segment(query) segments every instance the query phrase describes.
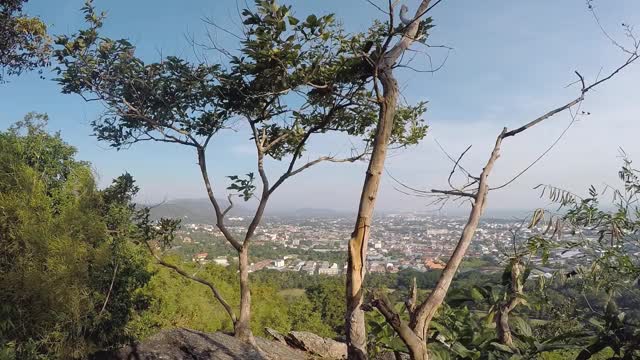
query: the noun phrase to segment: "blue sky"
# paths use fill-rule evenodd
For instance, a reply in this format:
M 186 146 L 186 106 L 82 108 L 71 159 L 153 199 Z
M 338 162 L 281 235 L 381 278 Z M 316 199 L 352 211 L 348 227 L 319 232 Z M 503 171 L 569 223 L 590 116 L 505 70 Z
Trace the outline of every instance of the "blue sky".
M 392 152 L 386 166 L 392 175 L 417 188 L 444 187 L 451 165 L 435 143 L 435 138 L 454 155 L 473 145 L 464 166 L 479 171 L 497 134 L 503 126 L 514 127 L 574 98 L 578 88 L 565 86 L 575 80 L 574 69 L 592 80 L 600 70 L 604 73 L 623 61 L 623 54 L 604 37 L 588 11 L 584 0 L 497 1 L 445 0 L 432 12 L 436 26 L 432 31 L 431 45 L 445 44 L 453 48 L 444 67 L 435 74 L 416 73 L 404 68 L 396 73 L 407 101 L 429 100 L 429 109 L 424 117 L 432 128 L 427 138 L 417 147 Z M 91 161 L 103 185 L 124 171 L 130 171 L 142 186 L 140 201 L 153 202 L 165 199 L 205 197 L 193 151 L 169 144 L 139 144 L 126 151 L 116 152 L 91 136 L 90 122 L 101 110 L 98 104 L 86 104 L 77 96 L 61 94 L 52 74 L 44 74 L 50 80 L 40 80 L 36 74 L 26 74 L 0 86 L 0 128 L 5 128 L 29 111 L 47 112 L 50 116 L 50 130 L 61 130 L 63 138 L 78 148 L 80 158 Z M 640 66 L 636 65 L 592 93 L 582 108 L 592 113 L 575 124 L 560 143 L 534 168 L 508 188 L 491 194 L 489 209 L 520 209 L 546 205 L 531 188 L 540 183 L 549 183 L 580 192 L 590 184 L 614 184 L 619 161 L 617 148 L 622 147 L 631 157 L 640 161 L 640 91 Z M 237 1 L 95 0 L 95 6 L 108 12 L 105 29 L 108 36 L 130 38 L 146 61 L 158 60 L 162 54 L 193 58 L 193 51 L 184 34 L 191 34 L 204 42 L 204 16 L 232 31 L 238 29 Z M 355 209 L 366 164 L 323 164 L 290 180 L 274 197 L 271 207 Z M 568 114 L 562 114 L 524 135 L 506 143 L 491 183 L 499 184 L 521 170 L 552 143 L 570 120 Z M 218 196 L 224 196 L 224 176 L 254 171 L 254 159 L 247 133 L 241 132 L 218 138 L 209 150 L 209 165 L 216 180 Z M 334 12 L 350 31 L 364 30 L 372 20 L 384 16 L 364 0 L 289 0 L 298 16 Z M 29 13 L 41 16 L 56 34 L 70 32 L 82 25 L 81 0 L 30 0 L 26 9 Z M 595 3 L 603 26 L 621 42 L 625 40 L 620 26 L 621 22 L 640 25 L 640 0 L 600 0 Z M 406 196 L 393 189 L 394 182 L 387 177 L 382 184 L 379 205 L 380 210 L 426 210 L 427 199 Z M 332 136 L 312 143 L 310 154 L 321 155 L 327 152 L 349 154 L 349 138 Z M 437 48 L 427 49 L 435 64 L 444 59 L 447 51 Z M 237 48 L 235 40 L 219 30 L 217 39 L 227 47 Z M 270 163 L 271 176 L 276 177 L 282 164 Z M 415 9 L 418 0 L 406 0 L 409 9 Z M 416 66 L 426 65 L 422 56 Z M 211 61 L 216 61 L 216 54 L 209 54 Z

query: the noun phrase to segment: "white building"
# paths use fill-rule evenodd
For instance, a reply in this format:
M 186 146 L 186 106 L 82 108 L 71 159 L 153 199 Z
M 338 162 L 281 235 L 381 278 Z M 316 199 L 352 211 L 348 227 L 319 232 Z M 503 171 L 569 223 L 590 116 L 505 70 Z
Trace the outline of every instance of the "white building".
M 225 266 L 229 266 L 229 262 L 227 258 L 228 257 L 221 256 L 214 259 L 213 260 L 214 263 L 218 265 Z
M 327 265 L 329 264 L 323 264 L 323 266 L 319 267 L 318 270 L 318 274 L 323 275 L 329 275 L 333 276 L 338 275 L 339 271 L 339 269 L 337 263 L 333 263 L 332 265 L 328 266 Z

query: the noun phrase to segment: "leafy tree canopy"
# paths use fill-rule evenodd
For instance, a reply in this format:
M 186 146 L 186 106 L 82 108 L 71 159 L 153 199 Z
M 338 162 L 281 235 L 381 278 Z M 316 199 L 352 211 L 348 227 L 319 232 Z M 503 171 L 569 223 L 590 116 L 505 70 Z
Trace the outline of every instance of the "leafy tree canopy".
M 38 17 L 30 17 L 23 13 L 23 6 L 28 0 L 5 0 L 0 3 L 0 82 L 2 82 L 5 75 L 16 75 L 21 73 L 26 70 L 30 70 L 48 65 L 51 52 L 51 39 L 47 33 L 47 27 Z
M 310 135 L 331 131 L 340 132 L 370 140 L 377 117 L 377 108 L 370 84 L 372 73 L 362 56 L 368 42 L 379 43 L 384 39 L 381 25 L 377 24 L 368 33 L 346 34 L 332 14 L 318 17 L 314 15 L 301 19 L 295 17 L 290 6 L 281 6 L 272 0 L 256 0 L 254 10 L 246 9 L 241 13 L 245 29 L 238 51 L 215 48 L 226 56 L 227 64 L 192 63 L 174 56 L 163 58 L 160 62 L 146 63 L 135 54 L 135 46 L 126 40 L 114 40 L 98 35 L 105 15 L 96 13 L 89 1 L 84 8 L 88 28 L 70 36 L 59 37 L 56 41 L 59 79 L 65 93 L 77 93 L 89 100 L 99 100 L 106 104 L 107 112 L 93 124 L 97 136 L 118 149 L 139 141 L 150 140 L 179 143 L 194 146 L 206 146 L 210 138 L 221 130 L 235 126 L 238 118 L 248 121 L 254 137 L 259 137 L 267 155 L 279 160 L 288 154 L 299 157 Z M 402 107 L 398 112 L 394 140 L 399 145 L 414 144 L 425 135 L 426 127 L 420 118 L 425 109 L 424 102 L 413 106 Z

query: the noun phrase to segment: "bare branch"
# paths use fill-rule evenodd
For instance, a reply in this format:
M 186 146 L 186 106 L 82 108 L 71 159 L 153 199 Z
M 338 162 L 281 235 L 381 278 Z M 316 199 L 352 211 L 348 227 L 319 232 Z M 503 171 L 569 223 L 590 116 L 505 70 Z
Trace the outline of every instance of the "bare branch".
M 452 189 L 458 189 L 452 185 L 451 180 L 452 176 L 454 175 L 455 171 L 458 166 L 459 163 L 466 153 L 471 149 L 472 145 L 469 145 L 461 154 L 455 162 L 453 167 L 447 179 L 448 183 Z
M 102 314 L 106 308 L 108 302 L 114 285 L 116 276 L 119 266 L 117 263 L 114 269 L 110 285 L 102 307 L 98 315 Z
M 455 196 L 466 197 L 475 198 L 477 194 L 469 193 L 457 190 L 443 190 L 433 189 L 429 192 L 436 194 L 441 194 Z
M 566 104 L 550 111 L 528 123 L 516 129 L 509 131 L 504 134 L 504 138 L 514 136 L 534 126 L 551 117 L 556 114 L 566 110 L 580 103 L 584 98 L 583 93 L 581 96 Z
M 434 140 L 437 145 L 444 154 L 449 158 L 451 162 L 456 163 L 456 161 L 444 148 L 439 141 L 435 138 L 434 139 Z M 458 163 L 458 165 L 457 166 L 469 177 L 474 178 L 476 178 L 472 176 L 469 171 L 468 171 Z
M 218 301 L 222 305 L 234 324 L 237 322 L 237 318 L 232 308 L 231 307 L 222 296 L 214 284 L 206 280 L 196 276 L 188 273 L 177 266 L 173 264 L 169 263 L 165 261 L 159 256 L 155 253 L 149 242 L 145 240 L 144 242 L 146 245 L 151 255 L 156 259 L 157 263 L 167 268 L 171 269 L 182 276 L 197 282 L 206 286 L 210 289 L 214 296 Z
M 389 15 L 389 12 L 384 10 L 380 6 L 376 4 L 371 0 L 365 0 L 365 1 L 378 10 L 383 13 L 387 15 Z
M 227 198 L 229 203 L 229 204 L 225 210 L 223 211 L 222 215 L 223 217 L 233 208 L 234 204 L 232 200 L 232 194 L 229 194 Z

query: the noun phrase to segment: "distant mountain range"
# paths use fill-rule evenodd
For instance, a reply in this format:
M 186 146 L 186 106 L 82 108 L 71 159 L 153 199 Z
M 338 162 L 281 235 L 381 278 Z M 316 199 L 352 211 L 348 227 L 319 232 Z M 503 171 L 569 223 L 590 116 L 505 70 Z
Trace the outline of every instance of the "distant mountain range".
M 155 220 L 161 217 L 181 219 L 183 223 L 215 224 L 215 215 L 209 199 L 202 198 L 200 199 L 176 199 L 167 201 L 151 208 L 151 215 Z M 353 212 L 341 210 L 322 208 L 272 208 L 268 206 L 264 216 L 304 218 L 314 218 L 350 216 L 355 217 L 355 207 Z M 519 210 L 495 210 L 491 209 L 485 214 L 484 219 L 505 219 L 524 218 L 531 211 Z M 226 217 L 251 217 L 254 213 L 255 202 L 246 203 L 239 199 Z M 468 213 L 467 208 L 454 208 L 442 213 L 436 212 L 424 212 L 424 214 L 434 216 L 459 216 L 466 217 Z M 220 206 L 224 209 L 228 204 L 227 199 L 218 199 Z M 402 213 L 404 212 L 377 210 L 377 214 Z
M 157 219 L 163 217 L 180 219 L 185 223 L 197 223 L 214 224 L 215 220 L 214 209 L 209 199 L 176 199 L 162 203 L 151 208 L 151 212 L 152 218 Z M 227 216 L 245 216 L 251 213 L 250 209 L 245 208 L 235 203 L 234 206 Z M 220 206 L 224 209 L 228 205 L 228 201 L 218 199 Z
M 152 218 L 157 219 L 162 217 L 180 219 L 185 223 L 192 223 L 215 224 L 215 216 L 213 206 L 208 199 L 174 199 L 155 206 L 151 208 L 151 212 Z M 267 209 L 264 215 L 271 216 L 315 217 L 331 217 L 348 214 L 349 213 L 331 209 L 313 208 L 298 208 L 300 209 L 280 210 L 276 209 L 272 210 Z M 242 201 L 234 202 L 234 206 L 226 217 L 245 217 L 253 215 L 253 209 L 246 207 Z M 228 204 L 227 200 L 218 199 L 220 206 L 224 209 Z

